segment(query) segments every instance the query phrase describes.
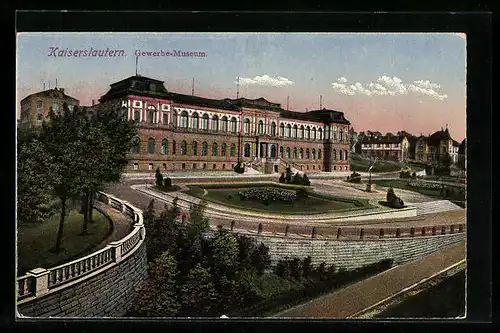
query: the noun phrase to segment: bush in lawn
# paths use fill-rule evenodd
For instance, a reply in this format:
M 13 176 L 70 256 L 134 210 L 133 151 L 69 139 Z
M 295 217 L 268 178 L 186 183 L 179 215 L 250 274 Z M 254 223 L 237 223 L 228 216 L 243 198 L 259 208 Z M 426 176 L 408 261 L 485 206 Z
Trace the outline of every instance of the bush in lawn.
M 413 179 L 416 179 L 417 177 L 416 172 L 414 172 L 411 174 L 411 178 Z
M 156 180 L 156 187 L 161 189 L 162 187 L 163 189 L 163 176 L 161 172 L 159 166 L 156 170 L 155 176 Z
M 244 167 L 241 162 L 239 162 L 235 165 L 234 170 L 234 171 L 241 174 L 244 173 Z
M 163 184 L 164 188 L 168 189 L 168 188 L 172 187 L 172 181 L 170 177 L 166 177 L 165 179 L 164 177 Z
M 307 175 L 306 176 L 305 172 L 302 178 L 302 185 L 306 186 L 310 186 L 311 184 L 311 183 Z
M 347 181 L 351 182 L 352 183 L 360 183 L 361 181 L 361 175 L 355 171 L 353 171 L 351 175 L 348 177 Z
M 292 181 L 292 172 L 290 167 L 288 165 L 285 172 L 285 179 L 286 183 L 291 183 Z
M 386 199 L 388 206 L 392 208 L 400 208 L 404 207 L 404 203 L 403 200 L 396 196 L 394 192 L 393 188 L 389 188 L 387 192 Z
M 406 179 L 411 178 L 411 174 L 410 171 L 401 171 L 400 174 L 400 178 L 402 178 Z
M 311 276 L 312 270 L 312 266 L 311 264 L 312 260 L 310 256 L 309 256 L 305 258 L 302 263 L 302 273 L 304 278 L 307 278 Z
M 286 179 L 285 178 L 285 174 L 283 173 L 281 173 L 281 175 L 279 179 L 279 183 L 285 183 Z

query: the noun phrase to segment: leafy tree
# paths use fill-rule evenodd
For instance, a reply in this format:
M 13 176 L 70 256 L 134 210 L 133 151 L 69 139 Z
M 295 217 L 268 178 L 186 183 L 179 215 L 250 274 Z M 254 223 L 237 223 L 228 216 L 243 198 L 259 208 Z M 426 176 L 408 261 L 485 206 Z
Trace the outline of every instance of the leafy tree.
M 269 253 L 269 249 L 265 244 L 261 243 L 260 243 L 258 247 L 253 251 L 252 251 L 250 259 L 253 267 L 257 270 L 258 274 L 263 274 L 263 273 L 266 269 L 270 267 L 271 263 L 271 258 Z
M 190 213 L 190 222 L 188 228 L 188 236 L 190 240 L 199 239 L 203 234 L 209 230 L 209 220 L 204 215 L 205 210 L 207 205 L 206 201 L 202 201 L 196 205 L 196 203 L 191 205 L 189 215 Z
M 290 272 L 290 276 L 294 279 L 299 280 L 302 274 L 301 270 L 300 259 L 295 257 L 289 263 Z
M 302 178 L 302 185 L 309 186 L 311 185 L 311 183 L 307 175 L 306 176 L 305 172 Z
M 238 235 L 238 259 L 241 268 L 246 269 L 250 269 L 252 264 L 251 258 L 253 253 L 256 249 L 256 244 L 254 239 L 250 237 L 243 235 Z
M 302 264 L 302 269 L 303 277 L 307 278 L 311 275 L 312 269 L 312 260 L 310 256 L 304 258 Z
M 43 207 L 50 202 L 52 189 L 50 176 L 51 172 L 52 157 L 45 149 L 42 143 L 37 138 L 31 138 L 26 141 L 20 142 L 18 146 L 17 163 L 17 214 L 18 222 L 23 223 L 41 222 L 47 218 L 52 214 L 52 210 Z
M 211 245 L 212 249 L 212 258 L 215 270 L 217 274 L 221 274 L 227 277 L 232 277 L 233 274 L 238 263 L 238 242 L 236 237 L 231 233 L 225 230 L 220 229 L 217 233 Z
M 138 292 L 133 307 L 133 312 L 139 316 L 158 317 L 162 317 L 175 316 L 178 312 L 180 308 L 180 303 L 177 297 L 178 293 L 176 282 L 178 273 L 176 259 L 169 252 L 164 252 L 154 262 L 150 267 L 148 280 Z
M 198 262 L 189 272 L 186 277 L 186 280 L 181 289 L 181 297 L 182 311 L 191 315 L 205 315 L 210 314 L 213 309 L 217 296 L 211 275 L 210 268 L 205 268 Z
M 63 112 L 56 115 L 51 109 L 49 113 L 50 122 L 43 122 L 40 136 L 40 140 L 43 144 L 47 153 L 52 156 L 51 167 L 51 183 L 54 195 L 58 197 L 61 203 L 59 227 L 54 250 L 58 253 L 61 249 L 61 243 L 64 232 L 64 225 L 66 213 L 66 207 L 68 199 L 81 197 L 88 183 L 88 176 L 86 168 L 87 162 L 85 153 L 87 150 L 87 145 L 85 141 L 84 131 L 82 129 L 84 120 L 78 110 L 70 111 L 65 103 L 63 104 Z

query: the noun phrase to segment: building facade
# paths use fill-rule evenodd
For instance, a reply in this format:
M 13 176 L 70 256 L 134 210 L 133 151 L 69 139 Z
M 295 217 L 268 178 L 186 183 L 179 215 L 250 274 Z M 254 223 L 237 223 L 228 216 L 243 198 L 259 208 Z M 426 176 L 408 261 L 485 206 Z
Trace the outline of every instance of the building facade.
M 19 123 L 19 127 L 36 127 L 41 126 L 43 120 L 47 118 L 51 108 L 55 113 L 62 111 L 64 102 L 67 104 L 69 109 L 79 105 L 79 100 L 70 96 L 65 94 L 64 88 L 55 88 L 36 93 L 28 96 L 21 100 L 21 117 Z
M 349 134 L 350 124 L 342 112 L 324 109 L 305 112 L 288 111 L 281 108 L 280 104 L 270 102 L 262 98 L 252 100 L 244 98 L 218 100 L 169 92 L 161 81 L 141 76 L 133 76 L 112 84 L 109 91 L 99 99 L 99 104 L 94 108 L 110 107 L 125 113 L 126 118 L 137 121 L 139 128 L 139 135 L 129 156 L 127 171 L 151 171 L 158 167 L 162 170 L 231 170 L 240 161 L 247 166 L 266 173 L 281 172 L 288 166 L 305 172 L 332 171 L 349 171 Z
M 366 136 L 359 140 L 359 150 L 361 155 L 366 158 L 378 158 L 387 160 L 404 161 L 408 159 L 409 142 L 406 136 L 372 136 L 370 137 Z
M 420 136 L 416 144 L 415 157 L 415 162 L 430 164 L 439 164 L 442 160 L 444 156 L 448 155 L 452 164 L 458 162 L 460 143 L 452 139 L 448 130 L 448 128 L 436 132 L 429 136 Z

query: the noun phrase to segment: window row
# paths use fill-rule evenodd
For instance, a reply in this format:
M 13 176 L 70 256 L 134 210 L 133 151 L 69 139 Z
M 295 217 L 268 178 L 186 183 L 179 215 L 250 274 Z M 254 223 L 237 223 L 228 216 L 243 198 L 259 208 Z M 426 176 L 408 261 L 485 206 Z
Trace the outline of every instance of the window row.
M 181 141 L 178 146 L 176 140 L 172 140 L 171 151 L 171 155 L 177 154 L 177 147 L 179 147 L 179 151 L 180 155 L 191 155 L 195 156 L 199 154 L 206 157 L 209 153 L 209 144 L 206 142 L 202 142 L 199 150 L 198 142 L 194 141 L 190 145 L 185 141 Z M 226 143 L 221 143 L 219 152 L 219 144 L 215 142 L 211 144 L 211 156 L 221 156 L 227 156 L 228 152 L 231 157 L 236 157 L 236 144 L 231 143 L 229 147 Z M 156 142 L 154 138 L 149 138 L 147 142 L 147 154 L 156 154 Z M 163 156 L 169 154 L 169 143 L 167 139 L 161 141 L 160 152 Z M 140 153 L 140 140 L 136 137 L 132 151 L 134 153 Z

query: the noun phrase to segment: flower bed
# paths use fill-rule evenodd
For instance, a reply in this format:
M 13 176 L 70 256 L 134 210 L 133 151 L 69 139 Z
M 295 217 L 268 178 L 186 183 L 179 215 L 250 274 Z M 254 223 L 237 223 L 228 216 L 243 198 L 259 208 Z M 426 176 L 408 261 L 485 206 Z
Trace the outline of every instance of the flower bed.
M 408 185 L 412 187 L 428 188 L 431 189 L 441 189 L 442 187 L 442 185 L 438 183 L 429 182 L 419 181 L 412 181 L 408 182 Z
M 239 196 L 244 200 L 257 200 L 263 202 L 269 202 L 278 201 L 291 202 L 296 201 L 297 197 L 296 193 L 291 191 L 270 187 L 264 188 L 254 188 L 247 190 L 238 192 Z

